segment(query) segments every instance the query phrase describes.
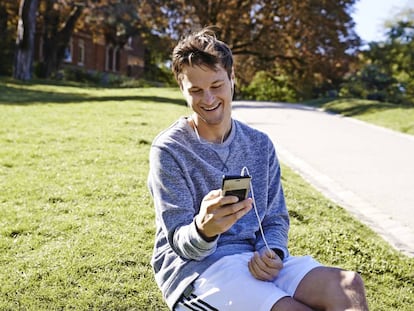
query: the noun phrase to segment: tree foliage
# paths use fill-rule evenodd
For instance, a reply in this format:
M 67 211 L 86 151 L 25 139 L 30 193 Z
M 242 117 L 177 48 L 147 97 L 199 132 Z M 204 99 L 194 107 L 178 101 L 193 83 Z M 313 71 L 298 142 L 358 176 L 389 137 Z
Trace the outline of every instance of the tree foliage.
M 270 71 L 275 75 L 288 76 L 288 82 L 296 91 L 299 97 L 311 97 L 315 91 L 337 87 L 352 60 L 352 54 L 360 44 L 359 39 L 353 29 L 354 23 L 350 15 L 350 11 L 355 0 L 333 1 L 298 0 L 255 0 L 206 1 L 196 0 L 179 0 L 177 1 L 165 1 L 165 10 L 169 15 L 169 31 L 174 39 L 191 29 L 209 25 L 216 25 L 221 29 L 220 38 L 229 44 L 236 58 L 236 73 L 241 84 L 246 85 L 251 81 L 257 71 L 262 70 Z
M 155 35 L 152 32 L 152 27 L 154 23 L 162 27 L 162 22 L 155 16 L 161 16 L 160 8 L 156 5 L 156 1 L 118 0 L 103 0 L 99 1 L 91 0 L 40 0 L 39 15 L 37 29 L 41 31 L 44 57 L 41 63 L 39 72 L 42 77 L 49 77 L 60 68 L 64 57 L 65 50 L 68 46 L 72 34 L 77 31 L 86 30 L 92 33 L 95 38 L 104 37 L 106 42 L 121 47 L 126 44 L 130 36 L 141 35 L 148 45 L 160 48 L 155 50 L 165 50 L 165 44 L 164 46 L 154 39 Z
M 360 70 L 348 78 L 348 80 L 343 84 L 340 95 L 344 97 L 351 97 L 362 98 L 381 101 L 394 102 L 400 102 L 401 100 L 399 84 L 397 80 L 380 67 L 374 64 L 367 64 Z
M 243 99 L 259 100 L 264 101 L 273 101 L 294 102 L 296 99 L 296 95 L 294 90 L 289 86 L 287 82 L 288 80 L 286 76 L 275 76 L 265 71 L 258 71 L 249 85 L 242 88 Z
M 412 103 L 414 103 L 414 7 L 403 11 L 398 15 L 395 23 L 390 26 L 388 33 L 388 39 L 383 48 L 382 61 L 383 64 L 395 79 L 397 79 L 403 88 L 405 97 Z
M 147 47 L 146 61 L 154 66 L 147 66 L 156 73 L 157 64 L 165 63 L 169 59 L 172 46 L 183 35 L 194 29 L 209 25 L 215 25 L 220 29 L 218 36 L 232 47 L 235 58 L 236 73 L 239 85 L 246 87 L 259 71 L 266 71 L 270 77 L 282 77 L 286 88 L 293 91 L 297 99 L 314 97 L 318 93 L 337 88 L 352 62 L 360 41 L 353 28 L 354 23 L 350 15 L 355 0 L 328 1 L 304 0 L 158 0 L 40 0 L 38 27 L 42 32 L 45 55 L 43 64 L 44 76 L 48 76 L 59 67 L 71 33 L 83 29 L 89 29 L 96 36 L 103 36 L 107 42 L 121 46 L 133 35 L 140 34 L 143 38 Z
M 383 42 L 371 42 L 368 49 L 361 54 L 362 65 L 361 69 L 349 78 L 342 90 L 342 94 L 346 95 L 392 102 L 397 103 L 414 103 L 414 9 L 407 9 L 398 14 L 395 18 L 387 23 L 386 40 Z

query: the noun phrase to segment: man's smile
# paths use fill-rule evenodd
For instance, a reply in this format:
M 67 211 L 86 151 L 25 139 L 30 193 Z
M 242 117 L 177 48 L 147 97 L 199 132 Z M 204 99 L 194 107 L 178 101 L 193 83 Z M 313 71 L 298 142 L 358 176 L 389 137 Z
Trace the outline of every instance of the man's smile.
M 220 104 L 222 103 L 218 103 L 218 104 L 212 107 L 202 107 L 203 110 L 207 111 L 211 111 L 215 110 L 222 105 Z

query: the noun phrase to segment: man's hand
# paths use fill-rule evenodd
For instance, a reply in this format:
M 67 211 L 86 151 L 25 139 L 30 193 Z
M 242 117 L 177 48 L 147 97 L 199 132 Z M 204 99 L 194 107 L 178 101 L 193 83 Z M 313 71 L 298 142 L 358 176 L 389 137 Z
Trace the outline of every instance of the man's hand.
M 263 249 L 260 253 L 256 251 L 248 264 L 249 270 L 254 277 L 259 280 L 266 281 L 271 281 L 275 279 L 278 275 L 283 266 L 282 260 L 279 257 L 275 252 L 271 250 Z
M 201 204 L 199 215 L 196 215 L 196 227 L 201 236 L 207 240 L 211 240 L 218 235 L 230 229 L 234 223 L 250 211 L 252 207 L 252 199 L 249 198 L 239 202 L 237 196 L 222 196 L 222 191 L 219 189 L 210 192 L 205 196 Z

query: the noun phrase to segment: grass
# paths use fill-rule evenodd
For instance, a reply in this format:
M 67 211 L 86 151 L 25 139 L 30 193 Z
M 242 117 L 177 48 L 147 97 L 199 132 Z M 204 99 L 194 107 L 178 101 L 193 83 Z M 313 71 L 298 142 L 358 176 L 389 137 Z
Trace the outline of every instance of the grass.
M 393 104 L 370 100 L 358 99 L 337 99 L 335 100 L 320 100 L 312 101 L 305 103 L 314 106 L 319 107 L 325 110 L 341 114 L 342 115 L 355 118 L 403 133 L 414 135 L 414 105 L 399 105 Z
M 181 115 L 189 113 L 177 89 L 111 89 L 42 84 L 19 84 L 9 80 L 0 80 L 0 222 L 0 309 L 7 310 L 168 310 L 153 279 L 150 261 L 154 232 L 154 210 L 146 186 L 149 147 L 154 136 Z M 365 279 L 371 310 L 411 310 L 414 303 L 414 260 L 398 253 L 373 232 L 353 218 L 343 209 L 327 200 L 287 167 L 283 166 L 283 182 L 292 221 L 290 248 L 294 255 L 311 254 L 325 264 L 339 266 L 359 271 Z

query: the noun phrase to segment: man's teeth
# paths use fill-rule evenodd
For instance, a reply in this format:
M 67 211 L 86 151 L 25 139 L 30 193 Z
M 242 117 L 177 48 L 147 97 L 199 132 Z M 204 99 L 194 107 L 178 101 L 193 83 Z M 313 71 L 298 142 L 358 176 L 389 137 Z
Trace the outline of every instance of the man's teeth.
M 215 110 L 219 105 L 219 104 L 211 108 L 204 107 L 204 110 L 209 111 Z

